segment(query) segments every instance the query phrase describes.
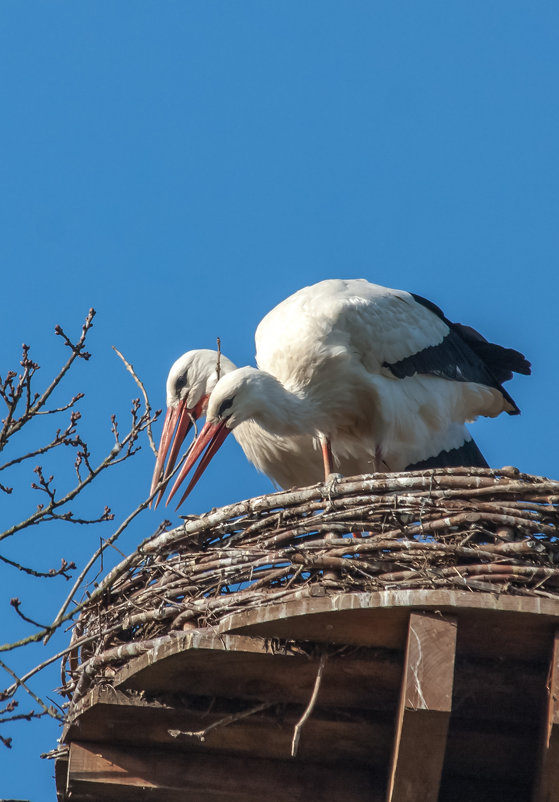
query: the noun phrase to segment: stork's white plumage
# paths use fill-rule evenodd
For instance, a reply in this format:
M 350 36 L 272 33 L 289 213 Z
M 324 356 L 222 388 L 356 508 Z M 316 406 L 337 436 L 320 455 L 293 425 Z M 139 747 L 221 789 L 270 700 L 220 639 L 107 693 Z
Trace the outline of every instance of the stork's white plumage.
M 256 333 L 258 369 L 242 367 L 222 377 L 209 397 L 206 424 L 171 490 L 172 496 L 205 447 L 209 446 L 183 499 L 230 431 L 249 421 L 255 421 L 272 436 L 287 438 L 310 436 L 330 448 L 335 465 L 349 459 L 355 472 L 455 465 L 487 465 L 463 424 L 481 415 L 494 417 L 504 411 L 516 415 L 519 409 L 501 385 L 515 372 L 530 373 L 530 365 L 520 353 L 488 342 L 471 328 L 451 323 L 435 305 L 416 295 L 357 280 L 327 280 L 299 291 L 275 307 L 261 322 Z

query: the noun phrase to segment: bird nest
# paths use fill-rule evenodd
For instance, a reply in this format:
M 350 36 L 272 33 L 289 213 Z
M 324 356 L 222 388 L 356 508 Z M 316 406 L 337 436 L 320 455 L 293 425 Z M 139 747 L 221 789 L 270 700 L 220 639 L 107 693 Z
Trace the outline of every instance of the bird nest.
M 322 593 L 361 592 L 400 589 L 453 589 L 559 598 L 559 482 L 520 473 L 517 469 L 453 468 L 344 478 L 306 488 L 257 497 L 187 519 L 178 527 L 148 539 L 109 573 L 85 605 L 74 627 L 72 648 L 63 665 L 63 691 L 76 703 L 94 682 L 107 681 L 122 664 L 188 629 L 214 627 L 231 613 Z

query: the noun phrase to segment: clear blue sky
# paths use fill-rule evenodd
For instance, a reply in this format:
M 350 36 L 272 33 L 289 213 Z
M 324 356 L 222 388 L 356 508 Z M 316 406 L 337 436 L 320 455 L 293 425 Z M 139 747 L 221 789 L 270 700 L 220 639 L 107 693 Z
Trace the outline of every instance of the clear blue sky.
M 281 2 L 144 2 L 3 0 L 0 10 L 1 109 L 0 146 L 2 303 L 0 375 L 17 365 L 22 341 L 30 343 L 45 379 L 66 354 L 52 331 L 57 322 L 75 334 L 91 305 L 98 313 L 89 343 L 95 360 L 81 367 L 59 399 L 85 389 L 85 429 L 98 459 L 110 445 L 109 416 L 115 410 L 123 419 L 136 389 L 109 347 L 116 344 L 136 367 L 157 407 L 164 403 L 164 384 L 169 365 L 186 349 L 212 346 L 220 335 L 224 352 L 239 365 L 253 362 L 255 326 L 272 306 L 300 287 L 328 277 L 359 277 L 416 292 L 439 304 L 451 319 L 474 325 L 490 339 L 522 350 L 533 362 L 534 376 L 516 378 L 509 388 L 524 414 L 475 424 L 471 429 L 491 465 L 515 464 L 525 471 L 556 476 L 557 417 L 558 279 L 559 8 L 554 2 L 405 2 L 376 0 Z M 43 722 L 13 727 L 14 750 L 0 749 L 0 795 L 35 801 L 53 799 L 52 764 L 39 761 L 37 753 L 55 746 L 57 726 Z M 183 510 L 196 512 L 270 490 L 270 483 L 250 467 L 231 437 Z M 1 551 L 11 557 L 31 556 L 37 569 L 56 565 L 61 554 L 81 565 L 98 543 L 99 532 L 53 527 L 24 535 Z M 67 589 L 63 579 L 39 586 L 3 569 L 0 608 L 4 641 L 23 633 L 7 602 L 19 595 L 28 614 L 47 620 L 57 609 Z M 149 486 L 154 458 L 146 447 L 118 481 L 107 481 L 85 500 L 93 512 L 108 502 L 121 517 L 142 499 Z M 34 477 L 22 469 L 14 496 L 0 498 L 3 528 L 20 518 L 31 499 L 27 487 Z M 119 544 L 126 551 L 154 530 L 167 512 L 150 512 Z M 20 671 L 47 656 L 38 646 L 22 655 L 4 655 L 5 661 Z M 34 685 L 43 692 L 59 683 L 55 670 Z

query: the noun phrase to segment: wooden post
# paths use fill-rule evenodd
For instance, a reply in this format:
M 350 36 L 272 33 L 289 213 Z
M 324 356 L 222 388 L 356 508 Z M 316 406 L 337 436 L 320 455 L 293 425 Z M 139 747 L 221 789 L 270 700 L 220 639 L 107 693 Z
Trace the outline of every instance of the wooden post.
M 387 798 L 388 802 L 434 802 L 438 799 L 452 700 L 457 625 L 454 618 L 432 614 L 411 613 L 409 619 L 407 645 Z
M 547 687 L 547 700 L 542 728 L 540 760 L 534 789 L 533 802 L 559 802 L 559 629 L 555 631 Z

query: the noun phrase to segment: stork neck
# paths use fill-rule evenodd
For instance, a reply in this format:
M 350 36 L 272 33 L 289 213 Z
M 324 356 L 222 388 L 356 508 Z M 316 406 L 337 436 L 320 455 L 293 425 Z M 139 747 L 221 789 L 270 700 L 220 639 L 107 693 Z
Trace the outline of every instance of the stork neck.
M 299 395 L 288 390 L 273 376 L 266 374 L 266 402 L 260 405 L 253 417 L 262 427 L 275 434 L 288 436 L 313 434 L 319 432 L 317 411 L 311 399 L 305 396 Z

